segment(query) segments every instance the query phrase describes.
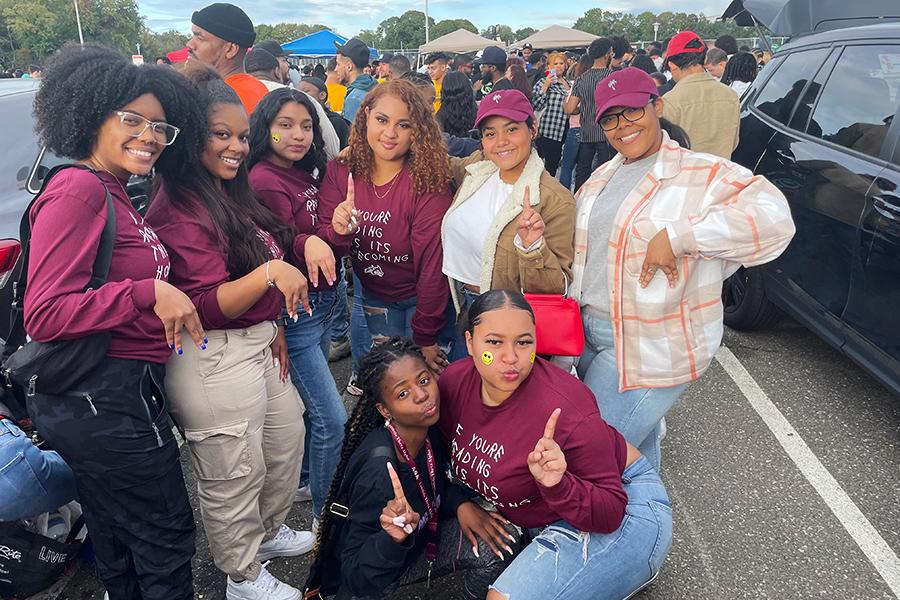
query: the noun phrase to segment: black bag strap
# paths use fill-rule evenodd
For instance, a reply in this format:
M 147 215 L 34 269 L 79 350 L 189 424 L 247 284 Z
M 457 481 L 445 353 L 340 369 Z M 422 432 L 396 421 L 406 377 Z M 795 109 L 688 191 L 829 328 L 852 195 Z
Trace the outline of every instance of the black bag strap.
M 45 176 L 40 190 L 29 204 L 20 222 L 20 240 L 22 251 L 17 267 L 19 271 L 18 278 L 13 283 L 10 316 L 10 332 L 6 341 L 3 354 L 4 360 L 24 344 L 27 336 L 24 327 L 24 297 L 27 284 L 31 231 L 31 210 L 43 193 L 54 175 L 63 169 L 74 168 L 90 171 L 95 174 L 104 188 L 107 211 L 106 222 L 99 241 L 98 250 L 92 269 L 92 276 L 85 290 L 96 289 L 103 285 L 107 279 L 112 258 L 116 232 L 115 209 L 109 189 L 96 172 L 88 166 L 77 164 L 55 166 Z
M 75 542 L 77 537 L 81 532 L 85 525 L 85 519 L 82 513 L 75 521 L 72 525 L 69 533 L 65 541 L 66 544 L 71 544 Z

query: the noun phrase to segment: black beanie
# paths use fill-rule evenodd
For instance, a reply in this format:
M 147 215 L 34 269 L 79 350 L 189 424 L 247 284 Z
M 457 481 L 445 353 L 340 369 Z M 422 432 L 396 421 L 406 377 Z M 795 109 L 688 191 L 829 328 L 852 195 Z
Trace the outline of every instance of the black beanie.
M 254 43 L 256 36 L 252 22 L 242 9 L 234 5 L 226 3 L 214 3 L 198 11 L 194 12 L 191 19 L 193 24 L 226 41 L 234 43 L 243 48 L 250 48 Z

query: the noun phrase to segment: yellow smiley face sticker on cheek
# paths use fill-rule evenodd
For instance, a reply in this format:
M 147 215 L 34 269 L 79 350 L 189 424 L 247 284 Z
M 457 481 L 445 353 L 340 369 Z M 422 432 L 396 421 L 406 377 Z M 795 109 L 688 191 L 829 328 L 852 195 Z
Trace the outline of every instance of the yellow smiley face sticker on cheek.
M 281 139 L 279 134 L 277 133 L 272 133 L 271 136 L 272 141 L 276 144 L 280 143 Z
M 482 362 L 486 365 L 491 365 L 493 361 L 493 357 L 492 353 L 488 352 L 484 352 L 481 357 Z
M 534 363 L 536 359 L 536 355 L 535 353 L 531 353 L 530 358 L 530 362 L 533 363 Z

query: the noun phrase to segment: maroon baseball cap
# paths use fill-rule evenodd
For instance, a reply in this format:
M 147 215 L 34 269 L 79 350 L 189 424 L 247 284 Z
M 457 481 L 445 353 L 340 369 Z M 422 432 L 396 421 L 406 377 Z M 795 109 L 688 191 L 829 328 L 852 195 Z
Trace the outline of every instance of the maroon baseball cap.
M 534 113 L 531 103 L 521 91 L 514 89 L 506 89 L 490 93 L 483 98 L 479 106 L 475 123 L 476 128 L 487 118 L 494 116 L 503 116 L 515 122 L 525 122 L 529 117 L 534 118 Z
M 689 53 L 699 53 L 704 51 L 708 48 L 705 43 L 695 32 L 689 31 L 682 31 L 675 35 L 668 43 L 664 56 L 664 62 L 673 56 Z
M 597 109 L 594 120 L 598 121 L 609 108 L 619 106 L 637 108 L 647 105 L 652 97 L 660 95 L 655 82 L 644 70 L 633 67 L 628 67 L 607 76 L 596 85 L 594 96 Z

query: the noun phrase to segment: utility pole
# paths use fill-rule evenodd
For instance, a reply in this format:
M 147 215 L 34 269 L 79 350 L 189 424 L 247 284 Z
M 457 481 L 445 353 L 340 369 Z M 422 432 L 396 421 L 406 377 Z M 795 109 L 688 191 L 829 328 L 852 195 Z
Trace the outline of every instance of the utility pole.
M 424 5 L 425 3 L 425 28 L 426 44 L 430 42 L 429 14 L 428 13 L 428 0 L 425 0 Z
M 84 46 L 84 40 L 83 36 L 79 10 L 78 4 L 78 0 L 72 0 L 75 8 L 76 19 L 79 36 L 80 44 Z

